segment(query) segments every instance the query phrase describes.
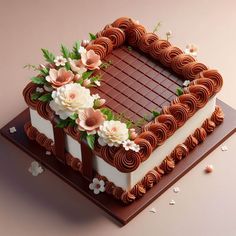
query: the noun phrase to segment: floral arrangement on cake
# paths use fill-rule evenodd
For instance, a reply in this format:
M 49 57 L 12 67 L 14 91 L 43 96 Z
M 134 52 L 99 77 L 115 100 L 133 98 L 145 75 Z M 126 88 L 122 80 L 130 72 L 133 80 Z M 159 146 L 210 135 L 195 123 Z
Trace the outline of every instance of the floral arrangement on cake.
M 81 134 L 81 138 L 86 140 L 90 148 L 93 149 L 96 139 L 101 146 L 109 145 L 117 147 L 123 144 L 124 150 L 132 150 L 137 152 L 141 149 L 133 140 L 137 135 L 134 128 L 131 128 L 133 123 L 127 119 L 125 123 L 121 116 L 117 116 L 109 109 L 104 106 L 105 99 L 100 98 L 99 94 L 91 94 L 90 88 L 96 86 L 100 86 L 101 82 L 101 77 L 99 73 L 100 69 L 108 66 L 107 63 L 102 63 L 99 55 L 92 50 L 86 50 L 85 46 L 89 43 L 86 39 L 82 41 L 77 41 L 71 51 L 63 45 L 61 45 L 61 55 L 57 56 L 50 52 L 46 49 L 42 49 L 43 54 L 47 64 L 36 67 L 37 66 L 27 65 L 39 71 L 39 75 L 30 79 L 34 83 L 38 85 L 31 97 L 32 100 L 38 100 L 44 102 L 48 102 L 50 107 L 58 117 L 57 127 L 63 128 L 69 126 L 76 126 Z M 96 35 L 90 34 L 91 41 Z

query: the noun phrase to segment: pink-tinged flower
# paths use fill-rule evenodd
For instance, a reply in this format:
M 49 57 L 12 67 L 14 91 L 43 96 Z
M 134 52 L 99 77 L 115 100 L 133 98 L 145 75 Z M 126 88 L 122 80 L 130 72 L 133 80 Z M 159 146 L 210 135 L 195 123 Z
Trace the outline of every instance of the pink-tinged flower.
M 133 140 L 137 137 L 137 133 L 136 133 L 135 129 L 130 129 L 130 139 Z
M 96 178 L 94 178 L 92 183 L 89 184 L 89 189 L 92 190 L 93 190 L 94 194 L 99 194 L 100 192 L 104 192 L 105 190 L 105 182 L 102 180 L 100 180 Z
M 99 69 L 99 67 L 102 63 L 100 59 L 100 56 L 96 54 L 93 50 L 88 50 L 90 51 L 86 51 L 86 52 L 81 54 L 81 60 L 83 64 L 87 69 L 92 70 Z
M 94 103 L 95 107 L 99 108 L 100 107 L 104 105 L 106 101 L 105 99 L 96 99 Z
M 88 79 L 86 79 L 84 80 L 82 85 L 85 87 L 88 87 L 91 83 L 92 82 Z
M 54 69 L 50 69 L 49 74 L 46 78 L 47 81 L 52 84 L 52 87 L 57 88 L 72 82 L 74 78 L 74 76 L 73 72 L 64 68 L 60 68 L 59 70 Z
M 75 60 L 69 59 L 70 66 L 72 71 L 76 73 L 77 73 L 77 75 L 81 77 L 83 73 L 87 71 L 87 70 L 83 64 L 81 60 Z
M 105 121 L 105 117 L 100 110 L 95 110 L 92 108 L 89 108 L 79 111 L 78 116 L 79 117 L 75 120 L 78 125 L 79 130 L 84 131 L 86 131 L 91 134 L 95 134 L 100 125 Z

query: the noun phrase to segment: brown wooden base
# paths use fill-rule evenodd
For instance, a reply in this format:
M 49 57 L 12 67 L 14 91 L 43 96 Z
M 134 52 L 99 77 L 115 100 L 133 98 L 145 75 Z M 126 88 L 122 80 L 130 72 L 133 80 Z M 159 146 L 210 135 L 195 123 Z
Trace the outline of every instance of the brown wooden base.
M 47 156 L 44 148 L 39 145 L 35 142 L 29 140 L 24 132 L 23 126 L 30 119 L 28 109 L 25 110 L 1 129 L 1 134 L 35 159 L 62 179 L 69 184 L 86 197 L 92 201 L 98 206 L 104 210 L 123 225 L 127 223 L 159 196 L 179 179 L 212 151 L 226 139 L 236 131 L 236 111 L 218 99 L 217 104 L 221 106 L 225 115 L 225 120 L 220 126 L 216 128 L 212 134 L 207 137 L 206 141 L 198 146 L 194 151 L 190 153 L 188 157 L 182 160 L 171 173 L 163 177 L 160 182 L 151 189 L 141 198 L 130 205 L 126 206 L 115 200 L 110 196 L 104 193 L 103 194 L 95 195 L 88 188 L 89 183 L 79 173 L 74 171 L 69 167 L 64 165 L 51 156 Z M 17 132 L 11 134 L 8 129 L 13 126 L 16 127 Z

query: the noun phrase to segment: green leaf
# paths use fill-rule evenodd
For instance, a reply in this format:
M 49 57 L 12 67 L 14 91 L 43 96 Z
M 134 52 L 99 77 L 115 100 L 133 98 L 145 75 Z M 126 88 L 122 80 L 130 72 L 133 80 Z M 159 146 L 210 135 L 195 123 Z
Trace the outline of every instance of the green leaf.
M 35 92 L 31 94 L 31 100 L 35 101 L 36 100 L 40 97 L 41 93 L 39 92 Z
M 85 131 L 80 131 L 80 140 L 82 140 L 86 139 L 87 135 L 87 132 Z
M 43 95 L 38 98 L 38 100 L 43 102 L 47 102 L 52 100 L 51 93 L 47 93 Z
M 41 49 L 43 53 L 43 55 L 46 61 L 51 62 L 49 63 L 53 63 L 55 58 L 55 55 L 51 53 L 46 49 Z
M 45 78 L 41 77 L 32 77 L 31 80 L 33 83 L 38 84 L 45 84 L 46 81 Z
M 126 125 L 128 129 L 132 127 L 133 126 L 133 122 L 130 120 L 129 119 L 126 123 Z
M 113 120 L 114 119 L 114 115 L 112 111 L 110 109 L 106 108 L 103 108 L 99 110 L 107 117 L 107 120 Z
M 76 113 L 75 113 L 69 117 L 73 120 L 76 120 L 78 118 L 78 114 Z
M 81 56 L 80 55 L 79 51 L 81 43 L 80 41 L 76 41 L 73 47 L 73 53 L 71 53 L 70 57 L 73 59 L 80 59 Z
M 178 87 L 176 91 L 176 94 L 179 96 L 183 94 L 183 89 L 179 87 Z
M 153 110 L 152 113 L 153 116 L 156 117 L 160 115 L 160 112 Z
M 82 78 L 85 79 L 89 78 L 93 73 L 95 71 L 86 71 L 88 72 L 84 72 L 82 75 Z
M 68 59 L 70 56 L 70 52 L 68 48 L 67 48 L 63 45 L 61 45 L 61 52 L 64 58 Z
M 49 73 L 49 69 L 45 67 L 46 68 L 39 69 L 40 72 L 45 76 L 47 76 Z
M 131 46 L 129 46 L 127 47 L 128 51 L 132 51 L 133 50 Z
M 90 40 L 95 40 L 97 38 L 96 35 L 95 35 L 91 33 L 89 33 Z
M 60 119 L 56 126 L 56 127 L 60 128 L 64 128 L 68 126 L 68 120 L 66 119 L 67 120 L 62 120 Z
M 86 139 L 87 141 L 88 146 L 92 149 L 94 149 L 95 137 L 95 135 L 87 135 Z
M 72 69 L 71 68 L 70 63 L 68 62 L 65 63 L 65 68 L 68 70 Z

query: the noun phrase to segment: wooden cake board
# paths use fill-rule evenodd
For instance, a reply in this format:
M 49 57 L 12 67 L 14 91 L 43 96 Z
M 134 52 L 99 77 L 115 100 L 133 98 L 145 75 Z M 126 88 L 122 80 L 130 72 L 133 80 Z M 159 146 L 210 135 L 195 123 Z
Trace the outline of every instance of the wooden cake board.
M 23 126 L 30 119 L 29 114 L 29 110 L 27 109 L 20 114 L 1 129 L 1 134 L 40 163 L 45 167 L 50 170 L 63 180 L 96 204 L 123 225 L 127 224 L 132 219 L 140 212 L 184 175 L 199 162 L 236 131 L 236 111 L 225 103 L 217 99 L 217 104 L 221 106 L 225 115 L 225 119 L 223 123 L 215 129 L 213 133 L 207 137 L 206 141 L 201 144 L 184 159 L 181 160 L 176 166 L 172 172 L 162 178 L 159 183 L 155 185 L 141 198 L 135 201 L 131 204 L 127 206 L 122 205 L 122 203 L 114 199 L 107 194 L 103 193 L 95 196 L 92 191 L 88 189 L 89 182 L 83 178 L 79 173 L 72 170 L 70 166 L 65 166 L 52 156 L 47 156 L 44 148 L 39 145 L 34 141 L 30 141 L 24 132 Z M 17 132 L 11 134 L 8 130 L 12 127 L 16 127 Z

